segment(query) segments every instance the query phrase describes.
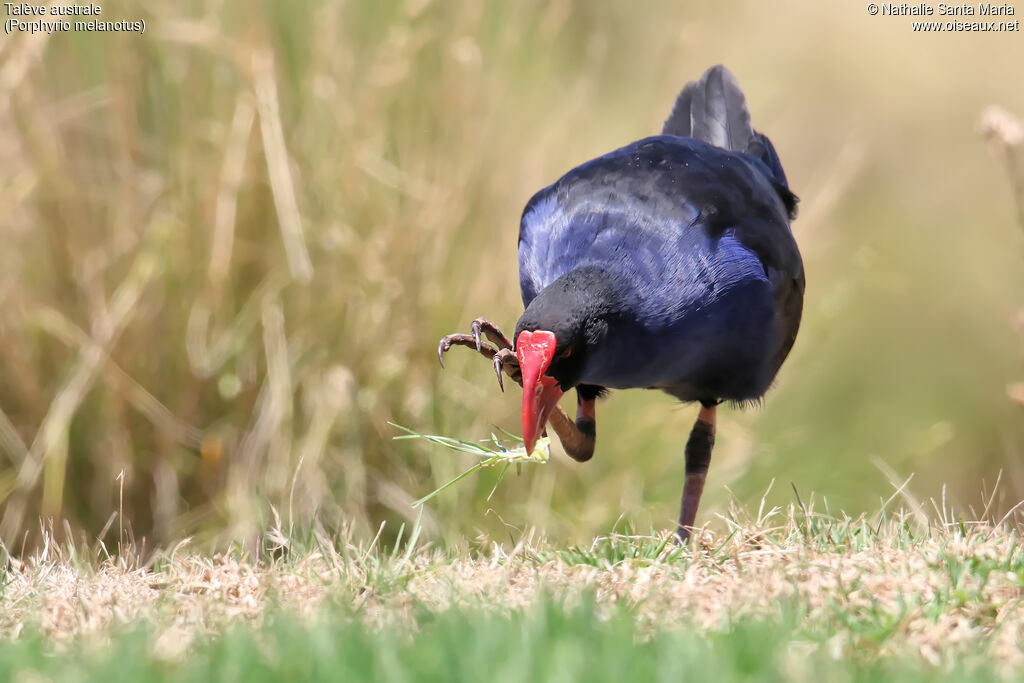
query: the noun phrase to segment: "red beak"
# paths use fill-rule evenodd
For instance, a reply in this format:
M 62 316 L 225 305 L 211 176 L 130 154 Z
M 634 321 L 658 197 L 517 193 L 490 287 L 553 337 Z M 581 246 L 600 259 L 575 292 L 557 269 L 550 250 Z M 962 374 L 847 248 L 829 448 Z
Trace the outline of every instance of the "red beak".
M 516 344 L 516 353 L 519 360 L 523 383 L 522 432 L 527 454 L 532 453 L 535 443 L 540 437 L 550 413 L 563 393 L 555 379 L 544 374 L 554 357 L 557 343 L 554 333 L 544 330 L 538 330 L 533 332 L 525 331 L 520 332 Z

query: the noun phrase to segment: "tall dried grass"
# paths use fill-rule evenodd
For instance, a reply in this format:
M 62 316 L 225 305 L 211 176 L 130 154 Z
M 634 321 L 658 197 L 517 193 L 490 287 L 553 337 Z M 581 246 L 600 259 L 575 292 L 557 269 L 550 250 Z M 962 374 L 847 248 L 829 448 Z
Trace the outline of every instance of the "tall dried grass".
M 104 5 L 106 14 L 146 14 L 150 28 L 146 36 L 15 36 L 6 45 L 0 77 L 4 140 L 1 144 L 5 252 L 0 280 L 0 443 L 7 459 L 0 472 L 3 539 L 16 540 L 40 515 L 66 518 L 96 533 L 113 509 L 118 474 L 125 473 L 126 515 L 138 533 L 164 540 L 205 531 L 230 540 L 254 535 L 269 502 L 287 510 L 292 524 L 342 519 L 366 531 L 378 517 L 409 516 L 416 485 L 431 466 L 402 459 L 391 446 L 387 421 L 444 422 L 447 429 L 471 431 L 488 422 L 467 410 L 482 394 L 452 375 L 439 385 L 426 340 L 439 336 L 439 322 L 468 318 L 470 310 L 513 311 L 515 212 L 539 181 L 539 173 L 494 172 L 500 162 L 541 168 L 547 149 L 524 139 L 557 140 L 592 81 L 583 68 L 563 97 L 563 112 L 528 115 L 504 110 L 503 89 L 543 73 L 551 59 L 572 66 L 600 56 L 600 40 L 566 29 L 569 21 L 588 23 L 600 37 L 614 19 L 612 12 L 563 2 L 484 7 L 476 3 L 195 3 L 189 8 L 161 1 L 142 6 L 126 2 Z M 460 463 L 436 463 L 440 476 Z M 529 44 L 555 46 L 530 56 Z M 555 84 L 535 92 L 550 101 Z
M 1017 211 L 1017 220 L 1024 230 L 1024 122 L 1001 107 L 992 106 L 983 115 L 981 124 L 983 133 L 987 139 L 993 152 L 1005 165 Z M 1024 382 L 1013 382 L 1006 387 L 1010 399 L 1024 406 Z M 1024 308 L 1015 315 L 1015 327 L 1024 342 Z
M 273 503 L 289 525 L 346 523 L 360 534 L 416 514 L 408 504 L 466 467 L 446 454 L 392 442 L 388 421 L 472 439 L 515 423 L 515 398 L 496 393 L 488 366 L 466 355 L 441 376 L 432 350 L 437 338 L 483 313 L 508 326 L 519 312 L 514 256 L 517 217 L 529 195 L 575 163 L 655 131 L 680 84 L 719 60 L 740 72 L 759 125 L 775 138 L 805 209 L 797 226 L 811 281 L 804 331 L 761 420 L 725 415 L 705 509 L 721 508 L 726 484 L 756 494 L 774 474 L 836 493 L 843 504 L 872 503 L 883 478 L 868 464 L 873 453 L 910 470 L 938 460 L 963 464 L 922 477 L 923 486 L 954 479 L 973 495 L 980 476 L 1006 466 L 1015 490 L 1024 492 L 1024 472 L 1016 463 L 1024 439 L 987 393 L 994 376 L 1004 383 L 1012 352 L 986 331 L 1006 315 L 1004 239 L 994 227 L 965 245 L 956 229 L 968 215 L 958 195 L 982 198 L 984 226 L 998 225 L 997 193 L 981 173 L 932 174 L 943 161 L 978 163 L 963 115 L 992 83 L 1008 82 L 993 65 L 980 78 L 930 78 L 931 69 L 1020 62 L 992 59 L 1003 43 L 966 36 L 956 57 L 940 44 L 909 42 L 906 32 L 837 7 L 810 14 L 801 6 L 715 8 L 580 2 L 330 2 L 110 0 L 105 15 L 147 18 L 146 35 L 14 35 L 0 42 L 0 452 L 0 536 L 11 549 L 36 536 L 38 515 L 67 519 L 74 528 L 113 536 L 112 512 L 135 534 L 160 544 L 189 534 L 220 541 L 255 539 Z M 493 504 L 503 515 L 485 515 L 491 480 L 446 493 L 423 518 L 424 532 L 461 534 L 510 523 L 543 525 L 553 537 L 587 535 L 627 513 L 641 525 L 671 525 L 681 476 L 681 444 L 692 417 L 658 397 L 639 395 L 602 405 L 598 457 L 585 468 L 555 466 L 504 484 Z M 939 296 L 935 260 L 956 257 L 961 272 L 986 272 Z M 912 108 L 914 97 L 942 102 L 925 116 Z M 966 130 L 937 150 L 934 140 Z M 867 40 L 889 52 L 863 53 Z M 897 81 L 918 89 L 893 93 Z

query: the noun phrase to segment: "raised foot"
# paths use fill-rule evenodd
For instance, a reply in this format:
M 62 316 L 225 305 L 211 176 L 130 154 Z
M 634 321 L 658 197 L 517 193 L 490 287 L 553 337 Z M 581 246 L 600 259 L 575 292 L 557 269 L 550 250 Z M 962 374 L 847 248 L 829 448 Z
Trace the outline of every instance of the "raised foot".
M 474 349 L 482 355 L 492 361 L 498 379 L 499 387 L 503 390 L 502 371 L 521 386 L 522 378 L 517 357 L 512 348 L 512 344 L 498 327 L 481 317 L 471 322 L 471 334 L 450 334 L 441 338 L 438 348 L 438 356 L 442 367 L 444 367 L 444 354 L 456 345 Z M 483 341 L 483 335 L 495 345 Z
M 441 338 L 438 348 L 439 363 L 444 367 L 443 356 L 454 346 L 462 346 L 476 350 L 479 354 L 491 360 L 500 386 L 504 391 L 502 375 L 506 375 L 522 387 L 523 380 L 518 359 L 512 344 L 499 328 L 482 317 L 472 321 L 470 334 L 450 334 Z M 600 391 L 600 387 L 580 387 L 576 421 L 571 420 L 561 407 L 556 405 L 549 418 L 549 422 L 569 456 L 579 462 L 585 462 L 593 456 L 596 436 L 594 402 Z

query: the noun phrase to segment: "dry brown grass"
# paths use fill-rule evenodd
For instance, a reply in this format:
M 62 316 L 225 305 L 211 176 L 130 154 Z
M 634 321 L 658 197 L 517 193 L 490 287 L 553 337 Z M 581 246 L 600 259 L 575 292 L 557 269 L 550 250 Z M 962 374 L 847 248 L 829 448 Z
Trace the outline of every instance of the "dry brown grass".
M 992 106 L 987 109 L 983 115 L 981 123 L 982 132 L 988 141 L 992 151 L 1005 165 L 1016 205 L 1019 225 L 1024 229 L 1024 121 L 999 106 Z M 1007 392 L 1011 400 L 1024 406 L 1024 382 L 1012 382 L 1007 387 Z M 1024 310 L 1020 310 L 1015 317 L 1015 326 L 1024 340 Z
M 547 594 L 571 600 L 592 593 L 602 611 L 627 606 L 647 630 L 686 626 L 714 632 L 747 617 L 774 619 L 790 613 L 808 633 L 825 633 L 833 655 L 916 654 L 936 664 L 965 653 L 986 652 L 1007 667 L 1024 665 L 1024 557 L 1018 548 L 1018 535 L 1005 524 L 948 522 L 921 525 L 908 516 L 877 520 L 824 517 L 794 506 L 786 513 L 773 511 L 754 520 L 738 512 L 726 521 L 728 535 L 705 530 L 694 548 L 680 550 L 656 537 L 615 536 L 596 539 L 589 548 L 557 549 L 531 532 L 512 547 L 482 540 L 472 549 L 443 551 L 423 545 L 387 554 L 378 548 L 313 536 L 312 547 L 301 549 L 274 530 L 267 539 L 276 549 L 260 562 L 238 553 L 205 556 L 182 544 L 144 568 L 131 559 L 117 557 L 96 563 L 81 560 L 73 549 L 52 546 L 31 558 L 11 561 L 0 603 L 0 635 L 14 638 L 28 625 L 38 626 L 55 644 L 66 644 L 79 637 L 102 638 L 116 625 L 144 621 L 152 627 L 154 652 L 160 657 L 179 657 L 196 637 L 216 631 L 233 622 L 260 622 L 271 605 L 310 618 L 326 606 L 352 611 L 374 627 L 393 623 L 414 628 L 423 609 L 437 613 L 452 607 L 488 608 L 505 612 L 527 609 Z

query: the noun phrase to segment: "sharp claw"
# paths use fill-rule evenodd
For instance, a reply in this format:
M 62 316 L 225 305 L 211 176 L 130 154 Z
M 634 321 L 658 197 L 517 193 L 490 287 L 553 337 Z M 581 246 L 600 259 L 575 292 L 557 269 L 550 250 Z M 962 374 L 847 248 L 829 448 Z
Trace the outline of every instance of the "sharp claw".
M 502 369 L 502 362 L 500 356 L 496 354 L 493 359 L 493 365 L 496 373 L 499 387 L 503 393 L 504 390 L 503 386 Z
M 441 367 L 444 369 L 443 356 L 446 350 L 445 347 L 445 341 L 443 338 L 439 344 L 438 351 L 438 356 Z
M 481 330 L 480 322 L 474 321 L 471 326 L 471 330 L 475 340 L 476 344 L 476 348 L 479 353 L 482 349 Z

